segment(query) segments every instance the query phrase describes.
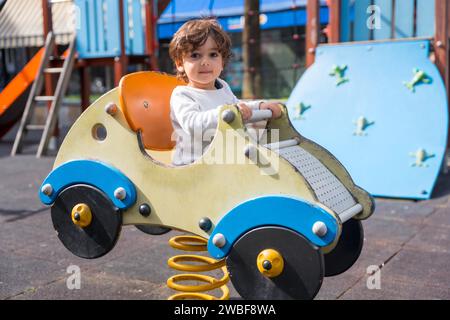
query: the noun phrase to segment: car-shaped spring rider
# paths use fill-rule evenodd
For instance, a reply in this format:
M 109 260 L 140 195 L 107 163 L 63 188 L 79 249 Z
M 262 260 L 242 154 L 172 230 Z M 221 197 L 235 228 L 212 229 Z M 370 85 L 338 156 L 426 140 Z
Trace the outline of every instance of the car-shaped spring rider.
M 364 242 L 362 222 L 374 212 L 374 201 L 368 193 L 354 184 L 349 174 L 337 159 L 324 148 L 300 135 L 290 123 L 286 108 L 282 105 L 282 117 L 273 120 L 269 110 L 254 111 L 251 121 L 265 124 L 265 143 L 250 135 L 235 104 L 221 106 L 217 127 L 211 143 L 201 158 L 189 165 L 175 166 L 170 164 L 174 143 L 169 101 L 172 90 L 183 83 L 173 76 L 155 72 L 136 72 L 123 77 L 119 86 L 101 97 L 85 110 L 73 125 L 64 140 L 56 157 L 53 169 L 43 182 L 40 191 L 40 200 L 51 207 L 52 222 L 62 244 L 76 256 L 92 259 L 108 253 L 117 242 L 123 225 L 136 225 L 150 233 L 159 234 L 172 229 L 194 234 L 170 239 L 171 246 L 182 250 L 195 251 L 207 250 L 210 256 L 183 255 L 170 258 L 168 264 L 177 270 L 199 272 L 221 268 L 224 274 L 221 279 L 199 274 L 176 275 L 167 281 L 169 287 L 182 292 L 170 297 L 174 299 L 191 298 L 215 299 L 205 291 L 221 288 L 223 300 L 230 294 L 226 284 L 229 278 L 237 291 L 244 299 L 313 299 L 318 292 L 324 277 L 337 275 L 349 269 L 359 257 Z M 201 285 L 187 285 L 182 282 L 189 279 L 199 280 Z M 245 161 L 225 161 L 231 153 Z

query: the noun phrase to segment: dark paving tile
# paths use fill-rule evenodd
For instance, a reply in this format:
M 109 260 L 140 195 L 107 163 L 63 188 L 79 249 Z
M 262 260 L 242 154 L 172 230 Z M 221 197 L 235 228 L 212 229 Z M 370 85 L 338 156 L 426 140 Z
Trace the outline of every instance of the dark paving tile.
M 415 250 L 425 251 L 434 253 L 435 252 L 445 253 L 450 254 L 450 232 L 449 228 L 445 228 L 438 226 L 426 226 L 412 239 L 405 246 L 405 248 Z
M 367 283 L 371 284 L 372 282 L 368 275 L 366 278 L 362 279 L 353 287 L 342 295 L 339 299 L 346 300 L 448 300 L 450 296 L 450 293 L 448 289 L 439 287 L 435 287 L 421 284 L 407 282 L 403 282 L 389 276 L 385 276 L 383 271 L 381 271 L 380 281 L 380 288 L 369 289 Z
M 21 249 L 27 246 L 39 246 L 48 241 L 52 237 L 56 235 L 51 224 L 49 214 L 46 212 L 40 212 L 32 216 L 30 216 L 25 219 L 17 220 L 13 222 L 0 222 L 0 238 L 1 248 L 6 251 L 7 250 L 12 251 Z
M 370 219 L 383 219 L 391 221 L 402 221 L 412 223 L 421 223 L 436 210 L 435 206 L 429 203 L 419 202 L 400 200 L 376 200 L 376 208 L 374 213 Z
M 51 262 L 40 259 L 35 259 L 8 252 L 0 251 L 0 299 L 8 298 L 25 291 L 33 291 L 39 286 L 53 281 L 64 276 L 65 269 Z
M 421 229 L 421 225 L 409 222 L 403 220 L 391 219 L 380 219 L 370 218 L 367 220 L 363 221 L 365 237 L 368 239 L 376 239 L 388 243 L 402 244 L 405 243 L 409 240 Z
M 100 299 L 123 300 L 150 300 L 165 299 L 168 295 L 168 289 L 145 281 L 141 281 L 118 277 L 114 277 L 104 274 L 98 274 L 88 273 L 81 271 L 80 284 L 80 289 L 68 289 L 67 283 L 67 279 L 64 279 L 38 287 L 33 290 L 29 290 L 22 294 L 14 297 L 14 299 L 20 299 L 27 300 L 31 299 L 48 300 L 93 300 Z
M 338 299 L 340 295 L 344 292 L 348 290 L 356 284 L 359 280 L 360 276 L 349 270 L 349 271 L 337 276 L 324 278 L 321 289 L 315 298 L 315 300 L 334 300 Z
M 432 217 L 431 217 L 424 222 L 425 224 L 433 226 L 441 227 L 449 229 L 450 227 L 450 209 L 446 208 L 441 208 L 439 209 L 433 213 Z
M 337 299 L 344 293 L 350 289 L 363 278 L 367 277 L 368 273 L 373 267 L 382 265 L 394 255 L 401 250 L 401 246 L 393 243 L 385 243 L 366 238 L 363 249 L 360 256 L 353 266 L 345 272 L 336 276 L 324 278 L 324 281 L 321 290 L 316 298 L 320 300 L 324 299 L 328 300 L 333 299 Z
M 130 251 L 125 255 L 121 255 L 114 259 L 110 259 L 97 264 L 96 268 L 93 268 L 97 271 L 116 276 L 125 277 L 132 279 L 152 282 L 155 283 L 165 283 L 165 282 L 169 276 L 169 268 L 167 265 L 167 259 L 174 253 L 167 243 L 153 243 L 149 242 L 147 246 L 141 246 L 137 249 Z
M 1 179 L 0 188 L 1 199 L 0 204 L 0 223 L 9 220 L 19 219 L 31 214 L 43 211 L 45 207 L 40 201 L 38 197 L 38 190 L 43 180 L 51 170 L 54 158 L 46 158 L 36 159 L 35 156 L 18 156 L 13 158 L 9 157 L 5 158 L 0 158 L 0 175 Z
M 52 227 L 50 231 L 51 235 L 38 243 L 30 243 L 16 251 L 15 252 L 25 256 L 43 259 L 53 262 L 63 267 L 67 267 L 73 264 L 86 269 L 101 268 L 99 267 L 116 259 L 126 259 L 135 252 L 139 252 L 144 251 L 159 243 L 156 238 L 141 232 L 132 226 L 124 226 L 122 230 L 121 235 L 115 247 L 108 254 L 96 259 L 86 259 L 78 257 L 73 254 L 67 249 L 64 246 L 58 238 Z
M 404 248 L 390 261 L 382 269 L 382 273 L 388 275 L 396 280 L 404 283 L 408 283 L 416 285 L 427 285 L 433 287 L 437 287 L 448 290 L 449 295 L 446 297 L 450 299 L 450 278 L 448 272 L 448 267 L 450 264 L 450 253 L 434 252 L 408 249 Z
M 98 265 L 90 272 L 97 271 L 109 276 L 125 278 L 137 281 L 146 281 L 157 285 L 166 287 L 166 282 L 168 278 L 174 275 L 184 273 L 170 268 L 167 263 L 168 259 L 176 255 L 190 254 L 201 255 L 208 255 L 205 253 L 195 253 L 177 250 L 170 247 L 168 243 L 168 239 L 174 236 L 182 234 L 181 232 L 173 231 L 165 235 L 159 236 L 155 236 L 143 235 L 158 240 L 147 246 L 142 246 L 138 249 L 123 256 Z M 230 281 L 228 285 L 230 292 L 230 297 L 234 299 L 239 299 L 240 297 Z M 220 279 L 224 274 L 219 270 L 211 272 L 207 272 L 197 273 L 213 276 Z M 168 295 L 164 296 L 164 300 L 171 294 L 177 293 L 167 288 Z M 222 294 L 219 291 L 211 292 L 217 296 Z
M 388 243 L 374 239 L 366 238 L 361 254 L 357 261 L 355 263 L 346 273 L 350 273 L 354 274 L 358 278 L 364 277 L 367 273 L 368 268 L 374 266 L 381 266 L 393 256 L 401 250 L 401 245 L 394 243 Z

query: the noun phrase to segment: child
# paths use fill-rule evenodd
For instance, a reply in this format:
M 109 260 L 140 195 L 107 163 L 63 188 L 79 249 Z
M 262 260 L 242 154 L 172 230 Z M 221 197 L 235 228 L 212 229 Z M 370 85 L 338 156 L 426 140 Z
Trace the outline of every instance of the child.
M 216 128 L 219 115 L 219 107 L 225 104 L 237 104 L 244 120 L 248 120 L 252 115 L 252 110 L 259 109 L 271 109 L 273 119 L 281 116 L 281 110 L 277 103 L 269 103 L 261 101 L 255 101 L 243 103 L 237 99 L 226 82 L 219 77 L 223 69 L 231 56 L 231 40 L 216 20 L 208 18 L 187 21 L 175 34 L 170 44 L 169 53 L 176 66 L 178 77 L 187 82 L 187 86 L 179 86 L 174 89 L 170 102 L 172 124 L 176 134 L 176 148 L 173 159 L 173 165 L 185 165 L 191 163 L 200 158 L 210 142 L 203 139 L 203 135 L 206 130 Z

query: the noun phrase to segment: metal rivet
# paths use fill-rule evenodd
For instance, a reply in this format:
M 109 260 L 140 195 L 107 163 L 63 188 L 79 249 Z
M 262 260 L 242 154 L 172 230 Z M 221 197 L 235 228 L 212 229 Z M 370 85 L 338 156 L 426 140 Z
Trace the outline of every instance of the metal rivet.
M 235 115 L 233 111 L 231 110 L 225 110 L 222 114 L 222 120 L 226 122 L 226 123 L 230 123 L 234 121 L 235 117 Z
M 51 185 L 52 184 L 46 184 L 41 188 L 41 192 L 46 195 L 49 196 L 53 193 L 53 189 Z
M 203 231 L 207 232 L 211 229 L 212 225 L 212 223 L 210 219 L 206 217 L 204 217 L 200 219 L 199 224 L 200 229 L 204 230 Z
M 117 105 L 114 103 L 108 103 L 105 107 L 105 112 L 110 115 L 112 116 L 116 114 L 118 110 Z
M 125 199 L 126 195 L 126 190 L 122 187 L 117 188 L 114 192 L 114 197 L 120 200 L 121 200 Z
M 149 205 L 145 203 L 139 206 L 139 212 L 142 216 L 147 217 L 151 214 L 151 209 Z
M 328 230 L 324 222 L 320 221 L 318 221 L 313 225 L 312 230 L 312 232 L 317 235 L 317 236 L 322 237 L 326 235 Z
M 218 234 L 215 234 L 212 240 L 213 243 L 216 247 L 221 248 L 226 245 L 226 239 L 224 235 L 220 233 L 216 233 Z
M 143 102 L 144 108 L 148 109 L 147 108 L 149 107 L 149 103 L 146 101 Z

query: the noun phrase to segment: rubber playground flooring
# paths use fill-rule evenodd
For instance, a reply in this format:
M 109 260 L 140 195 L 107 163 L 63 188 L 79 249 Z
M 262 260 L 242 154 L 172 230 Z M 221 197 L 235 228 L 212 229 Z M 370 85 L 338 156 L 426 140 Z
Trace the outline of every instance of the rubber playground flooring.
M 92 260 L 81 259 L 70 253 L 60 242 L 53 228 L 49 208 L 40 203 L 37 191 L 43 179 L 51 170 L 54 157 L 38 159 L 31 155 L 12 158 L 8 155 L 10 143 L 0 141 L 0 299 L 165 299 L 173 293 L 165 284 L 168 277 L 178 273 L 167 266 L 167 259 L 174 255 L 184 253 L 170 248 L 167 242 L 169 238 L 180 233 L 173 231 L 161 236 L 151 236 L 143 233 L 133 226 L 125 226 L 116 247 L 104 257 Z M 343 274 L 325 279 L 316 299 L 355 299 L 359 300 L 376 299 L 392 300 L 401 299 L 450 299 L 450 191 L 450 174 L 441 174 L 431 200 L 418 202 L 414 201 L 387 199 L 376 199 L 376 211 L 370 219 L 363 221 L 365 241 L 361 256 L 352 268 Z M 73 270 L 80 270 L 78 287 L 71 277 Z M 230 285 L 232 299 L 240 299 L 239 295 Z

